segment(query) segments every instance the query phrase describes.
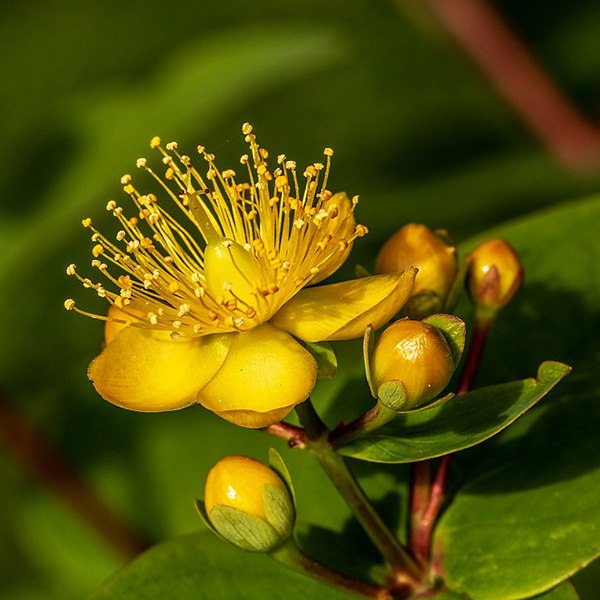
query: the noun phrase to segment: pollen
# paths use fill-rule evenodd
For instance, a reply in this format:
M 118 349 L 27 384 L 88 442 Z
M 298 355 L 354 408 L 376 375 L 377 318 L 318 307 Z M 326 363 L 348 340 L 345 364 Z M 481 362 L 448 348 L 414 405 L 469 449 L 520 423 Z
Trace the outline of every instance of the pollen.
M 151 138 L 150 147 L 159 154 L 156 172 L 145 157 L 135 163 L 163 191 L 157 194 L 140 192 L 129 174 L 120 179 L 130 204 L 121 206 L 111 199 L 105 207 L 118 222 L 116 232 L 107 237 L 95 229 L 90 218 L 83 219 L 82 225 L 92 231 L 94 264 L 107 281 L 96 283 L 77 274 L 75 265 L 68 265 L 66 272 L 123 312 L 131 326 L 170 331 L 173 337 L 206 335 L 247 330 L 266 322 L 303 287 L 320 281 L 335 271 L 346 258 L 354 240 L 365 235 L 368 229 L 354 220 L 354 209 L 359 199 L 340 193 L 334 194 L 328 187 L 333 149 L 324 148 L 325 164 L 317 162 L 303 169 L 304 181 L 298 174 L 296 162 L 278 154 L 274 170 L 269 164 L 269 152 L 260 146 L 250 124 L 245 122 L 241 129 L 250 150 L 241 156 L 242 175 L 229 168 L 220 170 L 213 155 L 200 145 L 196 150 L 204 160 L 204 170 L 179 150 L 176 141 L 163 146 L 160 137 Z M 88 313 L 77 308 L 73 299 L 64 302 L 65 308 L 99 319 L 110 320 L 110 317 Z

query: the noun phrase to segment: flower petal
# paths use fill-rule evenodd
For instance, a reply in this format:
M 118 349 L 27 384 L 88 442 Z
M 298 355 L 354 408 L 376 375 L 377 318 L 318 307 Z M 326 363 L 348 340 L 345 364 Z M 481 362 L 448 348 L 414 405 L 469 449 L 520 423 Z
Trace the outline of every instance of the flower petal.
M 217 412 L 218 416 L 239 426 L 243 427 L 256 429 L 266 427 L 283 419 L 293 410 L 295 404 L 265 412 L 258 412 L 250 410 L 236 410 Z
M 354 339 L 361 337 L 370 322 L 376 330 L 380 327 L 398 312 L 410 297 L 417 269 L 411 267 L 400 274 L 388 274 L 369 277 L 302 290 L 279 310 L 270 322 L 280 328 L 307 342 Z
M 294 406 L 307 398 L 316 382 L 317 365 L 312 355 L 288 334 L 268 324 L 264 324 L 249 331 L 234 334 L 227 358 L 218 372 L 198 393 L 196 400 L 206 408 L 239 425 L 253 428 L 264 427 L 280 420 L 288 414 Z
M 232 338 L 230 334 L 188 338 L 171 339 L 169 332 L 153 331 L 135 327 L 128 327 L 118 333 L 99 356 L 90 363 L 88 375 L 99 394 L 106 400 L 123 408 L 140 411 L 155 412 L 182 408 L 194 402 L 197 391 L 209 381 L 222 365 L 227 355 Z

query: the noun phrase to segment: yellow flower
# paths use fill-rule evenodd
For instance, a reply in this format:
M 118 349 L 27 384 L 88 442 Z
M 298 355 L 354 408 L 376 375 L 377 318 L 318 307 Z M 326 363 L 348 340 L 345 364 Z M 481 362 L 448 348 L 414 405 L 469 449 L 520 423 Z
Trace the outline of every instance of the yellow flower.
M 121 407 L 143 411 L 171 410 L 198 403 L 228 420 L 246 427 L 261 428 L 280 420 L 309 395 L 316 381 L 316 360 L 298 340 L 310 342 L 359 338 L 369 322 L 379 328 L 398 312 L 411 293 L 415 273 L 413 268 L 402 274 L 388 274 L 305 289 L 334 273 L 347 257 L 354 240 L 368 231 L 353 218 L 358 199 L 326 189 L 333 150 L 325 149 L 326 164 L 316 163 L 305 168 L 301 187 L 295 163 L 280 154 L 277 168 L 271 171 L 267 163 L 268 152 L 259 146 L 249 123 L 242 128 L 251 153 L 240 158 L 248 180 L 238 184 L 234 170 L 218 170 L 213 155 L 197 147 L 208 166 L 204 175 L 171 142 L 163 147 L 159 138 L 151 140 L 151 147 L 160 151 L 167 170 L 161 178 L 140 158 L 136 165 L 150 174 L 177 212 L 177 217 L 170 213 L 153 193 L 141 194 L 126 174 L 121 180 L 137 211 L 129 217 L 113 200 L 106 207 L 121 224 L 113 242 L 96 230 L 88 217 L 82 224 L 92 232 L 92 261 L 114 290 L 79 275 L 74 264 L 66 270 L 111 304 L 106 317 L 79 310 L 70 298 L 64 307 L 106 321 L 106 348 L 90 365 L 89 376 L 101 397 Z

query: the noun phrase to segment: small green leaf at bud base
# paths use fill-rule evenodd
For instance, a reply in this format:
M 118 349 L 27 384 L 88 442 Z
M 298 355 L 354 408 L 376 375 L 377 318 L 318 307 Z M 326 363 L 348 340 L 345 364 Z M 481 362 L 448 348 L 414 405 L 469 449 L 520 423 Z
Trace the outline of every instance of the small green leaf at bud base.
M 405 394 L 405 399 L 402 407 L 403 411 L 413 409 L 435 398 L 448 384 L 455 368 L 455 363 L 450 349 L 443 334 L 434 326 L 420 321 L 402 319 L 394 323 L 384 330 L 376 344 L 371 359 L 371 374 L 378 389 L 390 382 L 398 382 L 402 384 Z
M 385 242 L 379 253 L 375 265 L 376 273 L 384 273 L 401 272 L 411 266 L 416 266 L 418 270 L 413 289 L 413 295 L 403 310 L 404 313 L 414 318 L 420 318 L 441 311 L 458 272 L 455 248 L 442 237 L 424 225 L 416 224 L 407 224 Z
M 204 510 L 210 525 L 222 538 L 247 551 L 270 552 L 277 548 L 292 535 L 295 519 L 294 503 L 285 483 L 274 470 L 253 459 L 243 456 L 229 456 L 217 463 L 208 474 L 205 487 Z
M 471 297 L 476 306 L 495 311 L 507 305 L 519 289 L 523 278 L 523 267 L 515 250 L 504 240 L 492 239 L 481 244 L 472 252 L 469 258 L 468 284 Z

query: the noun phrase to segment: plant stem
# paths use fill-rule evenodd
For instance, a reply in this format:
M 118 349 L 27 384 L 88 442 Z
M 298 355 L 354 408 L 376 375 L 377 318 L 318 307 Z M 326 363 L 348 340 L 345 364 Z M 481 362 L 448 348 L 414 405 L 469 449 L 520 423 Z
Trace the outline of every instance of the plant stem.
M 446 483 L 452 455 L 448 454 L 440 458 L 434 481 L 430 482 L 429 466 L 426 471 L 422 463 L 414 463 L 411 490 L 412 505 L 411 510 L 411 526 L 410 547 L 417 557 L 426 560 L 430 559 L 433 529 L 437 520 L 444 501 Z M 475 320 L 475 327 L 457 389 L 457 395 L 465 394 L 471 390 L 496 313 L 488 311 L 476 311 Z M 429 495 L 426 504 L 423 508 L 423 497 L 427 491 Z M 429 464 L 431 461 L 422 461 Z
M 126 560 L 130 560 L 151 546 L 151 541 L 116 513 L 98 496 L 96 492 L 72 467 L 58 452 L 50 442 L 37 431 L 25 415 L 4 397 L 0 397 L 0 440 L 11 453 L 16 461 L 84 521 L 93 530 L 118 554 Z
M 493 6 L 487 0 L 425 0 L 429 9 L 453 36 L 494 87 L 531 131 L 564 166 L 576 170 L 588 170 L 597 167 L 600 157 L 600 131 L 595 125 L 587 121 L 570 102 Z
M 424 534 L 422 525 L 423 523 L 423 517 L 428 507 L 431 494 L 431 461 L 425 460 L 413 463 L 411 473 L 411 515 L 410 540 L 409 545 L 417 557 L 423 560 L 427 560 L 429 548 L 427 538 Z
M 329 440 L 334 448 L 339 448 L 349 443 L 355 439 L 362 437 L 366 434 L 379 428 L 387 423 L 395 417 L 398 413 L 378 402 L 368 411 L 350 423 L 338 425 L 329 435 Z
M 291 539 L 279 548 L 270 554 L 271 556 L 280 562 L 316 578 L 329 584 L 368 598 L 374 598 L 378 600 L 391 600 L 393 596 L 384 588 L 375 586 L 349 577 L 322 564 L 312 559 L 303 553 L 298 547 L 293 539 Z
M 475 327 L 457 389 L 457 395 L 464 394 L 471 390 L 479 366 L 481 361 L 490 330 L 494 320 L 494 316 L 477 314 L 476 311 L 475 320 Z
M 262 429 L 264 432 L 279 438 L 286 440 L 290 448 L 300 448 L 302 449 L 306 447 L 306 432 L 302 427 L 298 427 L 284 422 L 278 422 Z
M 309 441 L 308 448 L 315 456 L 322 467 L 351 509 L 359 522 L 387 562 L 392 566 L 398 575 L 396 582 L 413 583 L 420 581 L 422 574 L 421 568 L 409 552 L 392 533 L 375 510 L 357 481 L 346 465 L 342 456 L 335 451 L 328 440 L 329 431 L 318 416 L 309 400 L 296 407 L 299 417 L 307 432 Z
M 451 458 L 449 454 L 441 457 L 433 484 L 430 483 L 429 460 L 414 464 L 413 475 L 416 481 L 412 488 L 413 500 L 413 510 L 411 516 L 412 527 L 411 532 L 411 547 L 417 556 L 426 561 L 430 559 L 432 532 L 444 500 L 446 482 Z M 415 495 L 419 495 L 419 476 L 423 477 L 427 474 L 427 489 L 429 496 L 424 507 L 420 502 L 415 508 L 414 501 Z M 421 465 L 426 462 L 428 466 L 426 471 Z

